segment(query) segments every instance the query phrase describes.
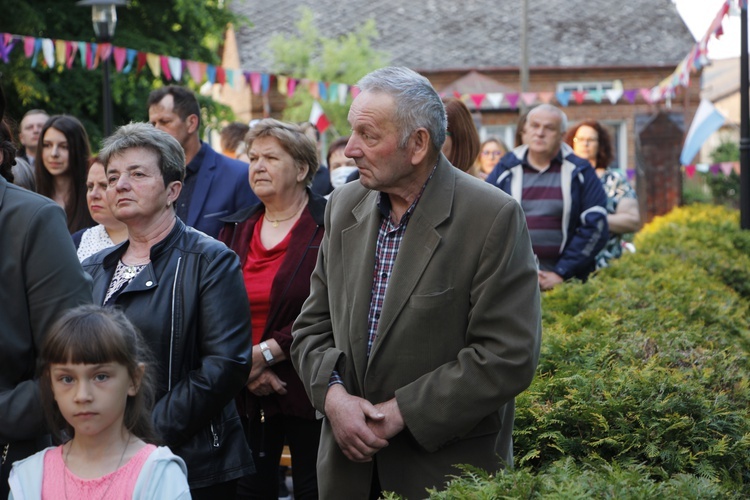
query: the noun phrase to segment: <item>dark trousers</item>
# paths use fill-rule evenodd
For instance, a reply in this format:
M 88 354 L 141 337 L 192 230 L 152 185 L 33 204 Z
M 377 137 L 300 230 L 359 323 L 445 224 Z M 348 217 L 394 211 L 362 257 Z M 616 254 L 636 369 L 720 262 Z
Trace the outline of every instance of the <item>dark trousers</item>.
M 242 419 L 249 445 L 252 451 L 256 472 L 240 479 L 237 491 L 237 499 L 278 499 L 279 483 L 279 464 L 285 441 L 289 446 L 292 458 L 292 475 L 294 495 L 295 500 L 318 499 L 316 467 L 321 425 L 320 420 L 312 420 L 278 414 L 272 417 L 266 417 L 265 422 L 261 423 L 259 414 L 249 420 L 245 418 Z
M 193 500 L 208 500 L 227 499 L 231 500 L 236 498 L 237 484 L 238 480 L 237 479 L 217 484 L 202 488 L 191 489 L 190 492 Z

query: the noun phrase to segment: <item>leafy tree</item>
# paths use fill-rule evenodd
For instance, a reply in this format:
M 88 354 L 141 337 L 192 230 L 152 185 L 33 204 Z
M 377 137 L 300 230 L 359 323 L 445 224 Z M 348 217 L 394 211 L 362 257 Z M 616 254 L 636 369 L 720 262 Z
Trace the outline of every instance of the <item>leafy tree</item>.
M 353 85 L 363 76 L 373 70 L 389 64 L 390 56 L 387 52 L 377 50 L 372 47 L 372 42 L 378 39 L 379 35 L 374 20 L 370 19 L 348 34 L 335 38 L 323 36 L 314 23 L 314 14 L 309 7 L 300 7 L 300 20 L 296 24 L 297 34 L 292 36 L 277 34 L 268 42 L 272 61 L 271 69 L 274 73 L 319 81 L 341 83 Z M 308 120 L 314 98 L 304 86 L 299 88 L 288 101 L 283 116 L 285 120 L 297 122 Z M 321 100 L 322 107 L 338 134 L 344 134 L 348 130 L 347 115 L 352 100 L 349 96 L 345 104 Z
M 118 7 L 118 22 L 113 44 L 142 51 L 216 64 L 220 63 L 218 52 L 227 23 L 243 24 L 248 21 L 229 11 L 226 0 L 206 0 L 198 2 L 186 0 L 165 0 L 157 2 L 145 0 L 130 0 L 128 7 Z M 36 68 L 31 68 L 21 45 L 12 50 L 9 64 L 0 62 L 0 70 L 4 75 L 0 81 L 6 92 L 8 116 L 19 121 L 26 109 L 43 108 L 52 114 L 67 113 L 79 117 L 89 133 L 94 150 L 102 137 L 102 64 L 95 70 L 82 69 L 79 58 L 70 70 L 61 67 L 47 68 L 39 57 Z M 96 42 L 91 22 L 90 8 L 77 7 L 74 0 L 0 0 L 0 12 L 4 13 L 0 21 L 0 31 L 13 34 L 64 40 Z M 113 102 L 113 122 L 115 126 L 133 121 L 147 120 L 146 98 L 152 89 L 165 84 L 163 80 L 154 78 L 145 67 L 139 75 L 134 69 L 129 74 L 117 73 L 112 64 L 110 73 Z M 232 114 L 230 109 L 207 98 L 200 97 L 201 104 L 204 108 L 204 118 L 213 122 Z M 196 85 L 183 76 L 182 82 L 195 89 Z

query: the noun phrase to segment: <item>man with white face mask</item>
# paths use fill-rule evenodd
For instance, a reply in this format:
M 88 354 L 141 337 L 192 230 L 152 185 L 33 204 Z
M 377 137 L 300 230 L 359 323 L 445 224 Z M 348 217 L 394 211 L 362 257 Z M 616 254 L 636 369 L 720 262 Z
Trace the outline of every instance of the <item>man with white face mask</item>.
M 349 176 L 358 170 L 354 160 L 345 156 L 344 152 L 346 145 L 349 140 L 349 136 L 343 136 L 332 142 L 329 148 L 327 156 L 327 163 L 330 175 L 331 183 L 334 189 L 346 183 Z

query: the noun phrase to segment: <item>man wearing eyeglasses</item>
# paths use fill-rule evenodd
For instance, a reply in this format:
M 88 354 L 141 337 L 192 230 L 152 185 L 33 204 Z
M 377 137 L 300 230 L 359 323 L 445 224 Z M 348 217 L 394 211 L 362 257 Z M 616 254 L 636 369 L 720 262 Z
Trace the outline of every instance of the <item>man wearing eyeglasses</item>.
M 548 290 L 568 279 L 577 278 L 585 281 L 589 274 L 595 267 L 595 257 L 607 241 L 608 231 L 605 193 L 589 162 L 574 155 L 572 149 L 562 141 L 567 125 L 567 117 L 558 107 L 543 103 L 529 111 L 523 132 L 526 142 L 502 158 L 486 180 L 514 197 L 521 205 L 524 211 L 539 269 L 538 273 L 540 290 Z

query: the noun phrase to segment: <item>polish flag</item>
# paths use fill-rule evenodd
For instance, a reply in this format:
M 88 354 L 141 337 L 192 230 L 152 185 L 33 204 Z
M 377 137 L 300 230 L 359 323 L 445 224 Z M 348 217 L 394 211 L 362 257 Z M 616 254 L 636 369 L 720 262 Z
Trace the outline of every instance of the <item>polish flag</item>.
M 326 131 L 330 124 L 330 123 L 324 112 L 322 107 L 318 101 L 314 101 L 313 103 L 309 120 L 318 130 L 321 134 Z

